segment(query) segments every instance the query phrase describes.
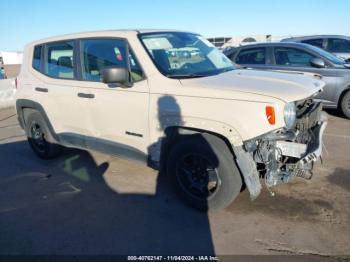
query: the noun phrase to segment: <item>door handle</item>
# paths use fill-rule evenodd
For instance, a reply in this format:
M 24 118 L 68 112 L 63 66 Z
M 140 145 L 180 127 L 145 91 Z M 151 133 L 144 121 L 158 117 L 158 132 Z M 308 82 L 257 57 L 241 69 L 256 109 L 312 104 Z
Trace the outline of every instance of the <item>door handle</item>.
M 43 88 L 37 87 L 36 86 L 35 91 L 40 92 L 42 92 L 47 93 L 48 91 L 48 89 L 47 88 Z
M 91 99 L 95 98 L 95 95 L 93 94 L 82 93 L 78 93 L 78 97 L 82 98 L 86 98 Z

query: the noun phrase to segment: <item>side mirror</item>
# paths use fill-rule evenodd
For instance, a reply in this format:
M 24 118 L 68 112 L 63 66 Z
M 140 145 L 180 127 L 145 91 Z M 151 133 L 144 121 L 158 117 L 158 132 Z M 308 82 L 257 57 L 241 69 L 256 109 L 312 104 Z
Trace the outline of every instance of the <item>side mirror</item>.
M 325 61 L 323 59 L 319 58 L 313 58 L 310 60 L 310 64 L 314 67 L 319 68 L 323 68 L 327 65 L 325 65 Z
M 107 68 L 103 68 L 101 72 L 102 80 L 104 83 L 109 84 L 121 84 L 125 86 L 130 86 L 129 78 L 129 74 L 128 70 L 124 67 L 105 67 Z
M 344 65 L 345 68 L 350 69 L 350 63 L 346 62 Z

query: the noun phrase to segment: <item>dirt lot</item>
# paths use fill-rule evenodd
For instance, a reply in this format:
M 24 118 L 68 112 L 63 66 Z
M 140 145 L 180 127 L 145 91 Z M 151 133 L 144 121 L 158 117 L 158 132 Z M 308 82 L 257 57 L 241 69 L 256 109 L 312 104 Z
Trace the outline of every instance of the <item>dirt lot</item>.
M 326 132 L 325 141 L 326 150 L 323 165 L 317 164 L 313 179 L 309 181 L 298 178 L 287 184 L 276 188 L 276 197 L 270 197 L 266 189 L 256 201 L 251 202 L 247 191 L 243 192 L 231 206 L 221 212 L 208 214 L 200 213 L 183 205 L 168 187 L 166 181 L 153 170 L 142 165 L 105 155 L 77 150 L 69 150 L 60 158 L 50 161 L 42 161 L 36 158 L 30 149 L 17 122 L 12 109 L 0 111 L 0 254 L 7 254 L 204 254 L 314 254 L 320 258 L 336 259 L 339 255 L 350 255 L 350 121 L 333 114 L 330 119 Z

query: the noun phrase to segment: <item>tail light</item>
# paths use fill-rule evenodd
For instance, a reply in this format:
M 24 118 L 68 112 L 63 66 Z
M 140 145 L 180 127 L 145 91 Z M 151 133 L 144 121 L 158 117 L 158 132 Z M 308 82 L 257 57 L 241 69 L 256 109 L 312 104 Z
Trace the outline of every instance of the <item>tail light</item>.
M 274 107 L 270 106 L 266 106 L 265 111 L 268 122 L 272 125 L 275 125 L 276 120 L 275 115 L 275 111 Z

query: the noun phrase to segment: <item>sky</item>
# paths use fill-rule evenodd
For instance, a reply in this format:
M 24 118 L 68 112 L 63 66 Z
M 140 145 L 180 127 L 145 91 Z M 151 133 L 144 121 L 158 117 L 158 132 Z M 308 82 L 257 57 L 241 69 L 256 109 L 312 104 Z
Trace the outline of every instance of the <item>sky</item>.
M 26 43 L 50 36 L 79 32 L 101 30 L 140 28 L 151 28 L 176 29 L 197 32 L 206 37 L 225 36 L 244 36 L 262 34 L 271 34 L 277 36 L 304 35 L 313 34 L 337 34 L 350 35 L 350 27 L 348 23 L 350 7 L 350 1 L 346 0 L 218 0 L 99 0 L 0 0 L 0 51 L 21 51 Z

